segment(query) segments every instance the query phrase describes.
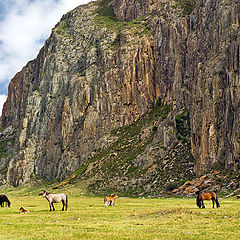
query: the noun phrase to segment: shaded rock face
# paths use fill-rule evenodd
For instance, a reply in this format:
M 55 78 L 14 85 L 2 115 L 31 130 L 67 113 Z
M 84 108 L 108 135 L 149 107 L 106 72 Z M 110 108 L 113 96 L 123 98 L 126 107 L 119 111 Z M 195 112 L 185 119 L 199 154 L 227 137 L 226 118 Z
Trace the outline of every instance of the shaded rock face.
M 178 133 L 176 121 L 168 128 L 160 121 L 154 123 L 157 130 L 154 142 L 163 141 L 163 146 L 172 152 L 180 138 L 190 141 L 188 156 L 196 161 L 194 169 L 197 174 L 208 170 L 216 163 L 235 170 L 239 170 L 239 95 L 238 91 L 239 77 L 239 17 L 240 4 L 236 1 L 212 0 L 198 0 L 194 5 L 188 1 L 143 0 L 109 1 L 105 0 L 79 7 L 63 16 L 62 20 L 56 25 L 37 58 L 26 65 L 11 81 L 7 101 L 4 106 L 2 116 L 2 127 L 13 126 L 17 131 L 14 152 L 8 159 L 7 173 L 1 176 L 14 185 L 20 185 L 28 180 L 32 175 L 45 177 L 50 180 L 64 179 L 96 155 L 96 150 L 105 149 L 117 140 L 111 134 L 111 130 L 123 126 L 129 125 L 148 112 L 160 97 L 163 104 L 168 104 L 171 108 L 168 117 L 169 121 L 184 111 L 189 113 L 190 134 Z M 156 166 L 152 158 L 148 164 Z M 162 159 L 168 154 L 160 154 Z M 134 162 L 140 161 L 140 155 Z
M 194 157 L 198 160 L 195 169 L 198 172 L 206 170 L 215 163 L 225 164 L 225 168 L 239 170 L 239 121 L 237 116 L 239 115 L 239 95 L 237 89 L 239 78 L 239 29 L 240 5 L 235 1 L 230 4 L 223 1 L 207 1 L 204 6 L 200 1 L 197 6 L 200 6 L 195 10 L 201 10 L 201 15 L 194 16 L 192 19 L 192 26 L 195 31 L 191 34 L 187 44 L 193 51 L 187 55 L 187 59 L 195 56 L 196 60 L 187 73 L 189 77 L 193 74 L 192 95 L 192 106 L 191 110 L 192 132 L 192 150 Z M 212 21 L 207 21 L 206 16 Z M 198 32 L 199 26 L 201 30 Z

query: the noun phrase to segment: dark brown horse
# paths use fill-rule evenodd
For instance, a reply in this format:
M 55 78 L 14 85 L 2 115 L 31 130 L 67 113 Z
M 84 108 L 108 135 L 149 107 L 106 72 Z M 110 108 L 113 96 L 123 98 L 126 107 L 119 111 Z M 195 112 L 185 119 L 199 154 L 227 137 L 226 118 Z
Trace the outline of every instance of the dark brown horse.
M 11 203 L 6 195 L 2 194 L 0 196 L 0 203 L 1 207 L 4 207 L 4 202 L 5 202 L 7 207 L 10 207 Z
M 203 200 L 212 200 L 213 204 L 213 209 L 214 207 L 214 203 L 216 203 L 217 208 L 221 206 L 220 205 L 218 201 L 217 196 L 215 192 L 202 193 L 201 194 L 199 190 L 197 193 L 196 191 L 197 196 L 196 201 L 198 207 L 201 208 L 205 208 L 205 206 L 203 202 Z

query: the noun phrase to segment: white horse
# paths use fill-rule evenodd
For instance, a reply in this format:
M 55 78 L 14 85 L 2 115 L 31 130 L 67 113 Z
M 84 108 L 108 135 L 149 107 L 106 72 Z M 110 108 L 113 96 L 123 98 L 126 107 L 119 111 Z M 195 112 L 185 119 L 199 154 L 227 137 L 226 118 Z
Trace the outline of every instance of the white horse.
M 42 194 L 43 196 L 43 197 L 47 199 L 49 203 L 50 209 L 51 212 L 53 207 L 53 211 L 55 211 L 55 209 L 53 203 L 57 203 L 61 201 L 62 201 L 63 207 L 62 206 L 62 211 L 64 211 L 64 207 L 65 205 L 65 210 L 67 210 L 68 206 L 68 199 L 67 195 L 63 194 L 64 193 L 58 194 L 51 194 L 45 191 L 44 190 Z M 52 205 L 52 209 L 51 207 Z

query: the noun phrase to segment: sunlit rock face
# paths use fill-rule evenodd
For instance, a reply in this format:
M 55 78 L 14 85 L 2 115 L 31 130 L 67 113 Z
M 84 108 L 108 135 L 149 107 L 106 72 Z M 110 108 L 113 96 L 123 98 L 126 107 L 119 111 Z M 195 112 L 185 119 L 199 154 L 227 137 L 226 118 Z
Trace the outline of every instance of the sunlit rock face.
M 185 1 L 145 0 L 108 1 L 104 0 L 81 6 L 66 14 L 56 26 L 36 59 L 30 62 L 11 80 L 7 101 L 4 106 L 1 120 L 3 129 L 11 125 L 15 131 L 15 140 L 8 155 L 1 158 L 5 170 L 1 177 L 7 182 L 16 186 L 26 182 L 33 176 L 40 176 L 50 180 L 63 179 L 72 174 L 98 152 L 110 146 L 118 138 L 110 133 L 114 129 L 132 124 L 140 117 L 149 112 L 159 99 L 171 109 L 164 123 L 161 119 L 154 123 L 157 129 L 151 144 L 158 143 L 166 149 L 147 148 L 144 153 L 144 162 L 141 166 L 161 170 L 152 154 L 158 158 L 164 158 L 175 149 L 179 149 L 179 140 L 176 117 L 184 111 L 188 113 L 189 121 L 189 134 L 183 136 L 189 141 L 186 158 L 194 161 L 194 171 L 198 174 L 209 170 L 212 166 L 219 165 L 238 171 L 240 154 L 239 111 L 239 41 L 240 3 L 236 1 L 212 0 Z M 141 158 L 139 154 L 134 161 L 138 166 Z M 190 161 L 188 170 L 192 173 L 193 165 Z M 173 153 L 169 158 L 179 162 Z M 184 158 L 183 148 L 180 149 L 182 158 Z

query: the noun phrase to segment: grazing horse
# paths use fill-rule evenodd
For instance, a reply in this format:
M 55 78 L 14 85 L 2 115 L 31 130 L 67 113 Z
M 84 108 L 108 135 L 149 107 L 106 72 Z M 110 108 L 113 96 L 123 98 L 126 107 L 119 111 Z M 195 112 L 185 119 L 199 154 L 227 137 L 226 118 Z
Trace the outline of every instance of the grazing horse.
M 45 191 L 44 190 L 42 194 L 43 196 L 43 197 L 47 199 L 49 203 L 50 209 L 51 212 L 53 207 L 53 211 L 55 211 L 55 209 L 53 203 L 57 203 L 61 201 L 62 201 L 63 207 L 62 206 L 62 211 L 64 211 L 64 207 L 65 205 L 65 210 L 67 210 L 68 206 L 68 199 L 67 195 L 63 194 L 64 193 L 58 194 L 51 194 Z M 52 205 L 52 209 L 51 207 Z
M 203 202 L 203 200 L 212 200 L 213 204 L 213 209 L 214 207 L 214 203 L 216 203 L 217 208 L 221 206 L 220 205 L 218 201 L 217 196 L 215 192 L 202 193 L 201 194 L 199 190 L 197 193 L 196 191 L 197 196 L 196 201 L 198 207 L 201 208 L 205 208 L 205 206 Z
M 11 203 L 6 195 L 2 194 L 0 196 L 0 203 L 1 207 L 4 207 L 4 201 L 6 204 L 6 208 L 7 206 L 10 207 Z
M 110 206 L 108 205 L 113 206 L 115 205 L 115 200 L 118 196 L 116 194 L 112 194 L 104 198 L 104 202 L 105 206 Z

